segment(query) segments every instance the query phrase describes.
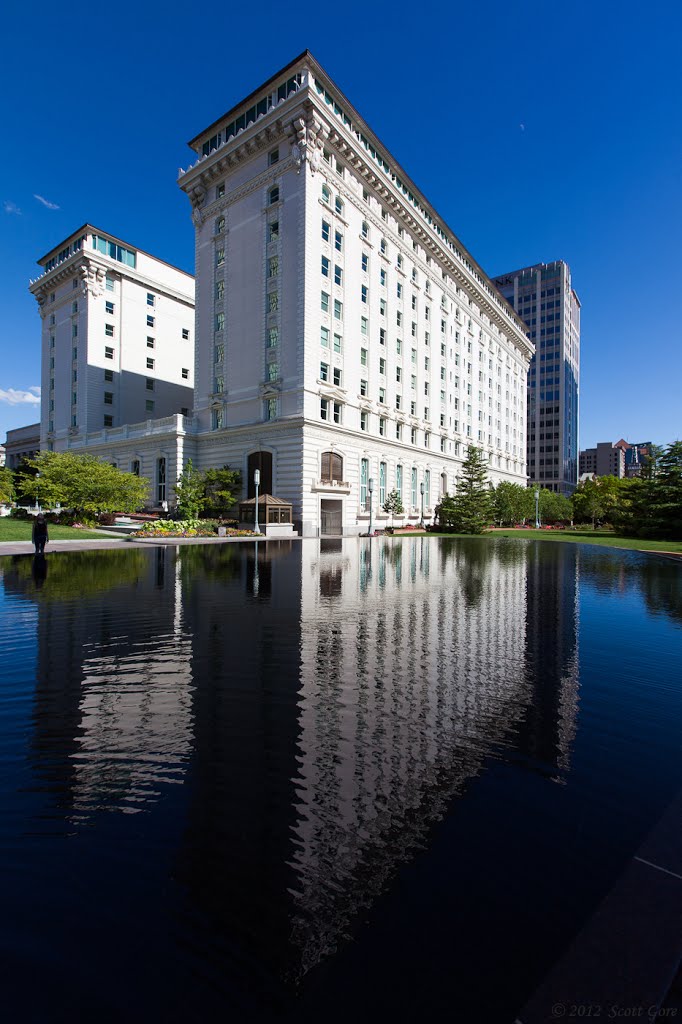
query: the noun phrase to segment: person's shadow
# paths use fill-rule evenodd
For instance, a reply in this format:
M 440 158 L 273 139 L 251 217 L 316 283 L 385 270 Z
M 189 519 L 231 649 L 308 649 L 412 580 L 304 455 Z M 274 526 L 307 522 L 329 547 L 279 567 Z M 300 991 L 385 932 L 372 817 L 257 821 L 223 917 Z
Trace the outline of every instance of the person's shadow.
M 47 560 L 44 554 L 36 554 L 33 559 L 32 568 L 32 576 L 36 589 L 41 589 L 47 577 Z

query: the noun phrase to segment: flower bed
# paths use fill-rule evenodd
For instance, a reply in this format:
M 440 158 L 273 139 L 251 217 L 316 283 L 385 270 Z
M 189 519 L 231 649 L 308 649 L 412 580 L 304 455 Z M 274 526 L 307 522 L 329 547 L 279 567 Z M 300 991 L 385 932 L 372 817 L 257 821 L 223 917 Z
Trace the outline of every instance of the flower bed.
M 167 538 L 176 537 L 180 538 L 197 537 L 217 537 L 219 524 L 212 521 L 168 520 L 156 520 L 142 525 L 138 530 L 131 534 L 132 538 L 138 538 L 160 537 Z M 225 526 L 225 537 L 246 537 L 255 536 L 251 530 L 241 530 L 233 527 Z

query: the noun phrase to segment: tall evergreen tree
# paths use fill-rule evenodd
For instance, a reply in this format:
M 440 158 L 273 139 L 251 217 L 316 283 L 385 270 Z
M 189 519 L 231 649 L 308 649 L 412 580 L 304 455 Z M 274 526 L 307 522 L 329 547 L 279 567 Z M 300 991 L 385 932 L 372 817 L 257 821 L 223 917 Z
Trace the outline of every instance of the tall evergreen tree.
M 444 495 L 436 510 L 439 523 L 453 528 L 457 533 L 480 534 L 491 524 L 493 517 L 493 494 L 489 482 L 486 464 L 481 450 L 473 446 L 469 446 L 458 482 L 455 496 Z

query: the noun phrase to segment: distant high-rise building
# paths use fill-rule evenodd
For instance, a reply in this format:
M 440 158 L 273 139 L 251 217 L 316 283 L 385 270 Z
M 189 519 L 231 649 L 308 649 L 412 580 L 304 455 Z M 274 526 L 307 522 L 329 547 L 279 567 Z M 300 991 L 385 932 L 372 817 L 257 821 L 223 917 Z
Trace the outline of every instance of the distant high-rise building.
M 570 269 L 564 261 L 559 260 L 546 264 L 539 264 L 493 278 L 493 282 L 526 323 L 528 336 L 536 348 L 528 371 L 527 405 L 527 465 L 529 482 L 568 495 L 572 493 L 578 478 L 578 432 L 580 353 L 580 302 L 571 285 Z
M 596 447 L 581 450 L 579 456 L 579 475 L 614 476 L 621 479 L 625 476 L 625 456 L 624 451 L 620 443 L 615 445 L 610 442 L 599 442 Z
M 650 456 L 653 445 L 651 441 L 635 443 L 630 443 L 622 439 L 613 446 L 623 449 L 624 455 L 624 475 L 627 477 L 637 477 L 641 475 L 642 469 L 646 461 Z

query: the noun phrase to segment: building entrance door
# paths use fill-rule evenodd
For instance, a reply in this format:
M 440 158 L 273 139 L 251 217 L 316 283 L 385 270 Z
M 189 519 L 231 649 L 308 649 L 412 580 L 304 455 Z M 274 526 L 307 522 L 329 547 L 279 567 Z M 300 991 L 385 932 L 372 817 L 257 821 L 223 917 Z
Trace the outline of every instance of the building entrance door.
M 320 536 L 340 536 L 343 532 L 343 502 L 340 500 L 322 499 L 320 511 Z

